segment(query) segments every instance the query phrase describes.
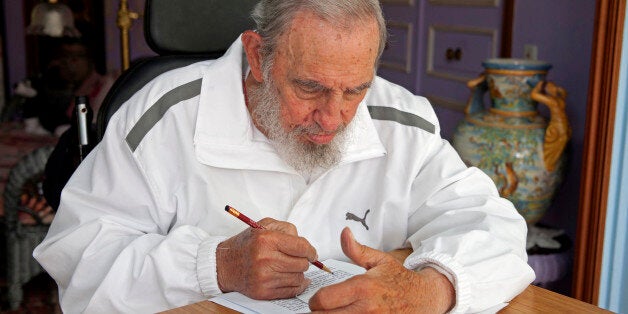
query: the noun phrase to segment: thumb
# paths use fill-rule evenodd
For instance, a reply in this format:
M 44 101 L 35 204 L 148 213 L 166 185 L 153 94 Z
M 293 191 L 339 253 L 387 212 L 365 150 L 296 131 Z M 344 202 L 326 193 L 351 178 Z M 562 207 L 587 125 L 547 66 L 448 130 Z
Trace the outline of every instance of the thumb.
M 342 230 L 341 237 L 341 246 L 344 254 L 352 260 L 356 264 L 368 270 L 369 269 L 381 264 L 386 263 L 388 258 L 392 258 L 385 253 L 361 244 L 356 241 L 351 231 L 347 226 Z

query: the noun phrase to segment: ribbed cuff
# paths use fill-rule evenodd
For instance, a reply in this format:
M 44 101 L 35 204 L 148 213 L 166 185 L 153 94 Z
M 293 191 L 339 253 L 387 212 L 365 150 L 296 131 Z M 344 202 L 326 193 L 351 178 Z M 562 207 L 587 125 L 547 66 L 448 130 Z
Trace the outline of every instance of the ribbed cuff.
M 222 242 L 228 238 L 226 237 L 211 237 L 200 243 L 197 253 L 197 276 L 201 292 L 207 297 L 215 296 L 222 293 L 218 285 L 216 258 L 216 247 Z
M 409 269 L 421 269 L 427 267 L 432 267 L 447 277 L 455 288 L 455 304 L 450 313 L 464 313 L 469 309 L 472 297 L 470 284 L 467 278 L 467 276 L 462 266 L 453 259 L 447 255 L 432 252 L 430 253 L 425 253 L 414 256 L 409 256 L 404 263 L 404 266 Z

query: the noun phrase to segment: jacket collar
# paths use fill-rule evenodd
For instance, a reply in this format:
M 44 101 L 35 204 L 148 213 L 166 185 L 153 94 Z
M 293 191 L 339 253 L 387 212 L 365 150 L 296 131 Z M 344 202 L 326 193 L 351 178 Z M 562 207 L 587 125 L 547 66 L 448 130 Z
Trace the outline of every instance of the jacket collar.
M 234 169 L 277 171 L 291 173 L 297 173 L 292 167 L 282 160 L 268 139 L 260 132 L 254 126 L 245 104 L 242 84 L 243 70 L 247 68 L 240 37 L 222 57 L 211 64 L 203 76 L 198 113 L 194 137 L 195 153 L 199 162 L 216 167 Z M 359 105 L 356 115 L 346 131 L 349 132 L 348 141 L 341 159 L 341 164 L 385 155 L 385 150 L 376 131 L 365 103 Z

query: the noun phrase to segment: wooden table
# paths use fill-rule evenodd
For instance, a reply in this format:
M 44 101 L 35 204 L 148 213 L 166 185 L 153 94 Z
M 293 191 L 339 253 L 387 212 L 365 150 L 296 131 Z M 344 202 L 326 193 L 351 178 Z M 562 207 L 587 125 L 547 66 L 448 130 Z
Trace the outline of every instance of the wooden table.
M 603 309 L 591 304 L 550 291 L 545 289 L 530 285 L 527 289 L 514 299 L 510 303 L 507 307 L 500 311 L 499 313 L 509 314 L 514 313 L 612 313 Z
M 566 296 L 541 288 L 531 285 L 522 293 L 509 303 L 510 304 L 499 312 L 504 314 L 521 313 L 612 313 L 598 307 Z M 239 313 L 210 301 L 203 301 L 197 303 L 170 310 L 162 313 L 175 314 L 200 313 Z

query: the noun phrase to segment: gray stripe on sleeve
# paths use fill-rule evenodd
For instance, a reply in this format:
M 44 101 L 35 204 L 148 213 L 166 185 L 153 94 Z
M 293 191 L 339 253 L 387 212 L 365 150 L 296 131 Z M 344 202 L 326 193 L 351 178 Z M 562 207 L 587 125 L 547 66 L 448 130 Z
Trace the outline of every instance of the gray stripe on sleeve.
M 177 87 L 165 94 L 144 113 L 133 127 L 127 136 L 126 141 L 132 151 L 134 152 L 144 137 L 150 130 L 163 116 L 170 107 L 185 100 L 198 96 L 200 94 L 202 79 L 198 79 Z
M 417 127 L 430 133 L 435 134 L 435 125 L 421 117 L 407 112 L 401 111 L 397 109 L 389 107 L 377 106 L 368 106 L 368 109 L 372 118 L 378 120 L 385 120 L 397 122 L 404 125 L 408 126 Z

